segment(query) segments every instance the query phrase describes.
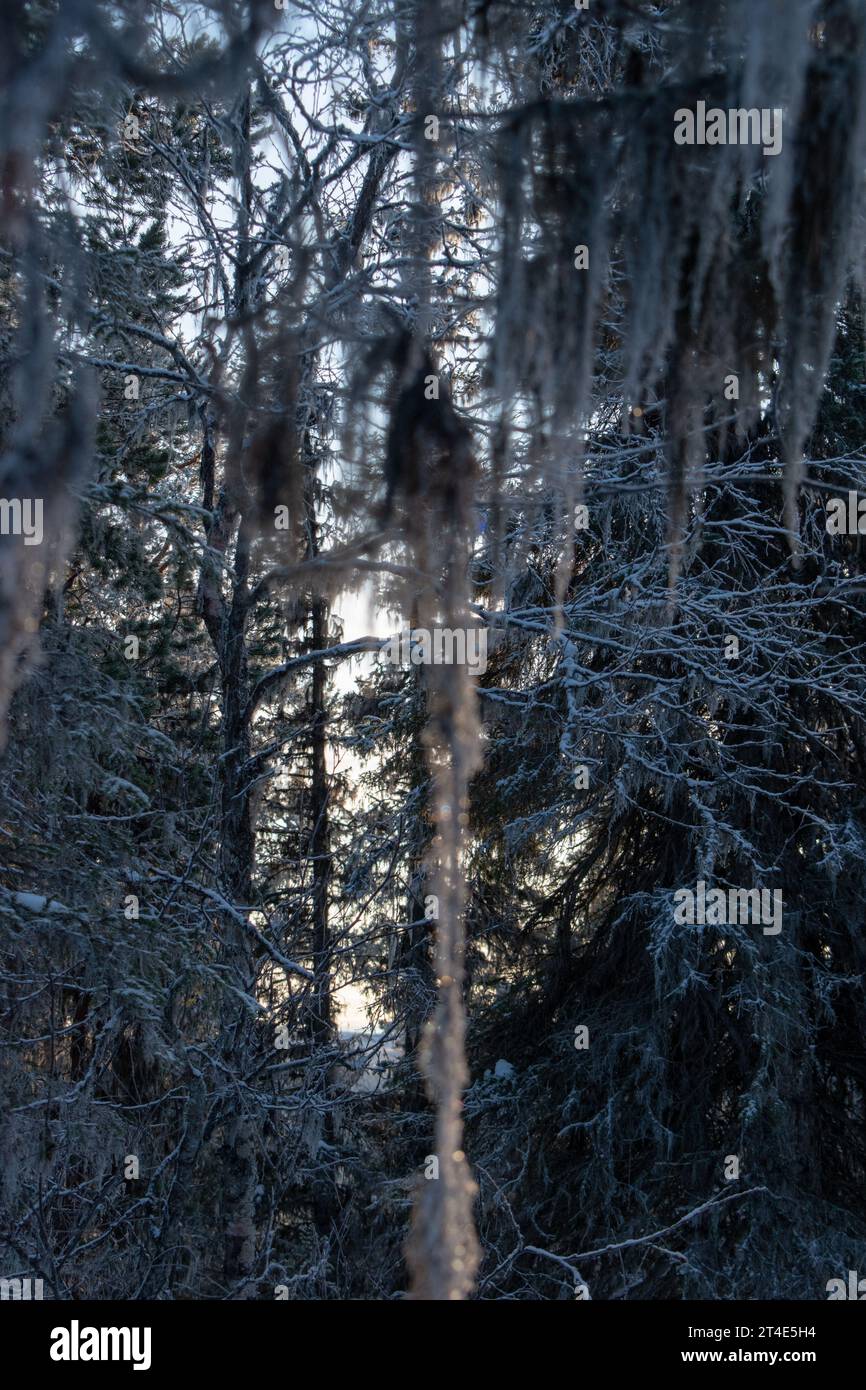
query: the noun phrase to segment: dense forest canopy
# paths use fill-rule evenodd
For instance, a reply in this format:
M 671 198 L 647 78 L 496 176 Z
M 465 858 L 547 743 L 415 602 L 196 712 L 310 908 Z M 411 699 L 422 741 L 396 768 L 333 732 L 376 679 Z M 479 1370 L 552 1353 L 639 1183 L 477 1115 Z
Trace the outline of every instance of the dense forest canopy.
M 862 274 L 866 77 L 865 0 L 177 0 L 4 0 L 0 34 L 0 1277 L 42 1279 L 51 1299 L 822 1299 L 866 1238 L 866 893 L 866 561 L 866 371 Z

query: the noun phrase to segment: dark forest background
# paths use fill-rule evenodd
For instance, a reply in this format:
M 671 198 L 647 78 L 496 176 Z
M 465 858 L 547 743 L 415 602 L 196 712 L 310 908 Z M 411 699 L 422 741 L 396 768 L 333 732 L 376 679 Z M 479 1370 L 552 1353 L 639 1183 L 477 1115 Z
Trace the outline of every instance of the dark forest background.
M 827 1281 L 863 1266 L 866 1231 L 866 892 L 866 561 L 859 535 L 827 533 L 827 500 L 866 487 L 866 372 L 862 291 L 866 11 L 861 0 L 514 0 L 211 0 L 207 3 L 5 0 L 0 20 L 0 498 L 44 501 L 42 544 L 0 535 L 0 1277 L 43 1279 L 50 1298 L 139 1299 L 825 1299 Z M 783 891 L 784 927 L 675 925 L 673 893 L 696 883 Z M 783 147 L 675 145 L 674 111 L 708 105 L 784 110 Z M 377 663 L 382 637 L 407 625 L 483 632 L 487 668 Z

